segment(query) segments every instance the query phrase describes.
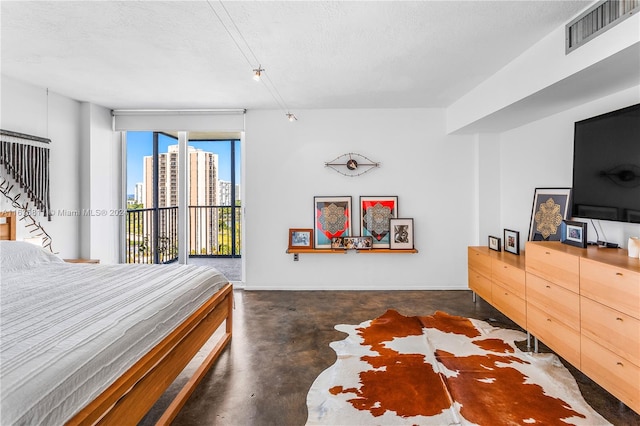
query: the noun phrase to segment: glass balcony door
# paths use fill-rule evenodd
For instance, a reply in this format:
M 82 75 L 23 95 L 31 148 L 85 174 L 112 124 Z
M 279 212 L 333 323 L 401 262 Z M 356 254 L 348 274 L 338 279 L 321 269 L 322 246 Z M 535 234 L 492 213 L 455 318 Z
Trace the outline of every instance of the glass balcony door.
M 125 247 L 127 263 L 169 263 L 178 260 L 178 204 L 180 190 L 178 182 L 179 154 L 177 140 L 169 135 L 157 132 L 127 132 L 127 214 L 125 222 Z

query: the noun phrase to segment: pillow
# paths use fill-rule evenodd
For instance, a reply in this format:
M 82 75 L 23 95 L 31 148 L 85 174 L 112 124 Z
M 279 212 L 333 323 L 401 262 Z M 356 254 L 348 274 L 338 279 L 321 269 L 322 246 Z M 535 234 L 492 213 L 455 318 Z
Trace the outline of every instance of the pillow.
M 34 267 L 37 265 L 51 263 L 64 263 L 64 261 L 55 255 L 43 248 L 28 242 L 20 241 L 10 241 L 4 240 L 0 242 L 0 269 L 4 272 L 16 271 Z

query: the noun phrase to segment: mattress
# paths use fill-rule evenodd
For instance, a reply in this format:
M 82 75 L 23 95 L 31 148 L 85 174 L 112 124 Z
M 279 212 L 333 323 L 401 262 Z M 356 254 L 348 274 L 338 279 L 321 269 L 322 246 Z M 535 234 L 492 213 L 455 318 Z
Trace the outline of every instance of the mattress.
M 14 245 L 27 243 L 2 241 L 0 245 L 0 280 L 1 284 L 0 329 L 0 425 L 62 424 L 97 396 L 228 282 L 220 272 L 212 268 L 188 265 L 131 265 L 68 264 L 34 246 L 39 252 L 34 256 L 13 256 Z

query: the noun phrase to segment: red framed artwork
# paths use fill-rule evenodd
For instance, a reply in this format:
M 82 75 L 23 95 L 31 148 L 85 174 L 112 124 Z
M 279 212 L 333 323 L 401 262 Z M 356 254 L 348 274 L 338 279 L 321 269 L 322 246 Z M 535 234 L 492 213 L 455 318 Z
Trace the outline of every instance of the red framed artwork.
M 398 217 L 398 196 L 360 196 L 360 230 L 361 236 L 371 236 L 373 239 L 373 248 L 390 248 L 390 219 Z

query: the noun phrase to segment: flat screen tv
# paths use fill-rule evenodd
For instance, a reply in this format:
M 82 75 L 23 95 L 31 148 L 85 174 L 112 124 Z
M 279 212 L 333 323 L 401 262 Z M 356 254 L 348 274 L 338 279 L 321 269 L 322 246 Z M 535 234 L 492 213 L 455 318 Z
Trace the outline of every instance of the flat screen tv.
M 601 115 L 576 122 L 574 131 L 573 186 L 572 196 L 573 200 L 572 213 L 574 217 L 626 222 L 640 223 L 640 103 Z

